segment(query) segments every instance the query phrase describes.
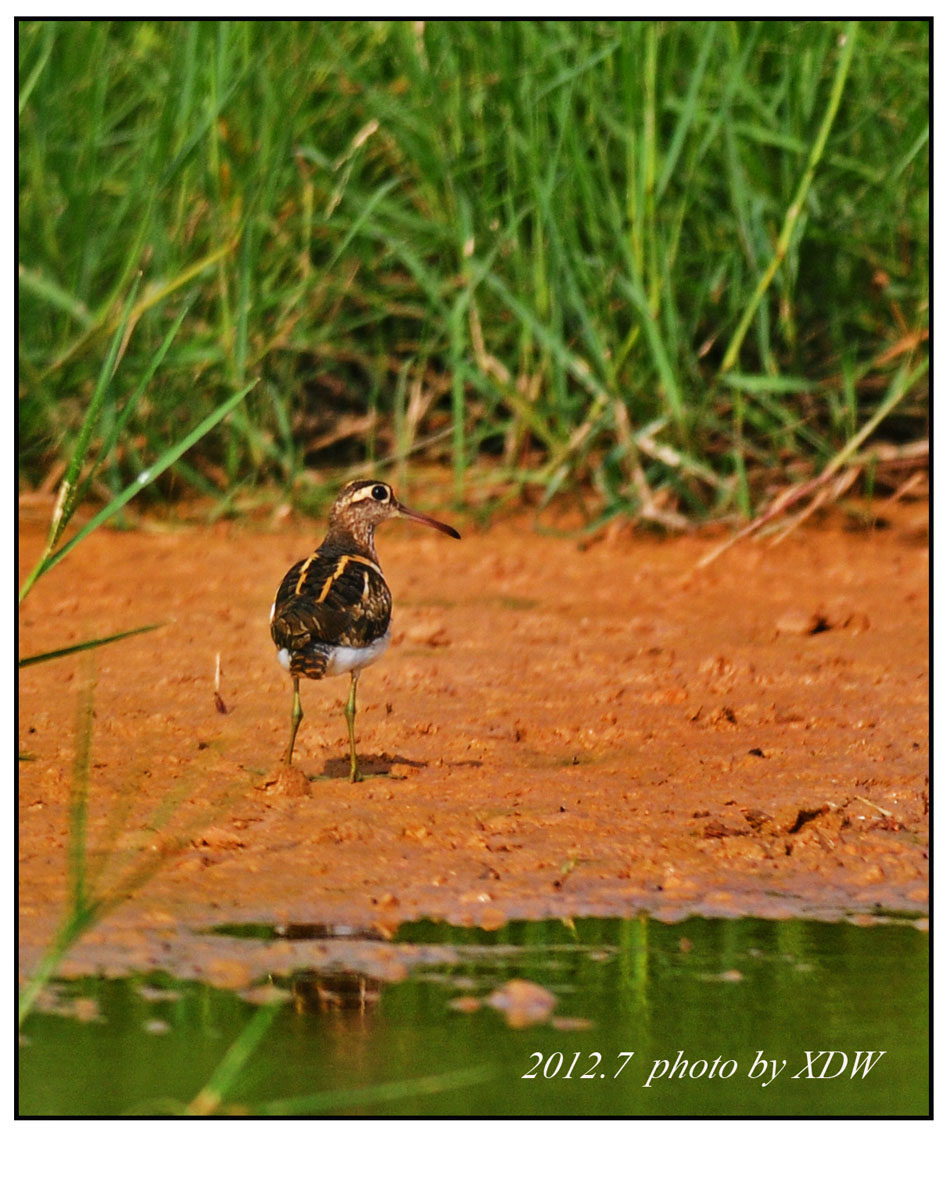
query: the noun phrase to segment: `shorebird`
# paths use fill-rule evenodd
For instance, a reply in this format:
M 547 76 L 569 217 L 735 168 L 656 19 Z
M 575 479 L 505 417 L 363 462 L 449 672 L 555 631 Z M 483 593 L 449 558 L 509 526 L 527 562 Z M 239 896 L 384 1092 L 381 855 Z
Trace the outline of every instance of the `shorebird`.
M 456 529 L 401 504 L 388 484 L 374 479 L 350 482 L 342 489 L 331 509 L 326 538 L 310 556 L 296 563 L 283 578 L 271 610 L 270 626 L 279 664 L 290 673 L 293 684 L 291 731 L 284 762 L 291 764 L 297 731 L 303 715 L 299 695 L 299 677 L 317 679 L 349 672 L 351 681 L 349 696 L 344 707 L 350 746 L 350 782 L 360 781 L 355 744 L 356 687 L 361 670 L 381 658 L 390 641 L 391 593 L 384 579 L 374 544 L 375 527 L 389 518 L 405 518 L 427 525 L 459 540 Z

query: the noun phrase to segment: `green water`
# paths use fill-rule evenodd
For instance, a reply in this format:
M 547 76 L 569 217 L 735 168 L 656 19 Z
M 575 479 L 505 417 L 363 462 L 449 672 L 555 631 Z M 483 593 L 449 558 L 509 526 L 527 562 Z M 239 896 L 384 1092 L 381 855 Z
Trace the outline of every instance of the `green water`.
M 908 922 L 863 927 L 847 923 L 693 919 L 674 925 L 643 919 L 512 924 L 494 933 L 420 922 L 403 927 L 389 945 L 437 945 L 450 949 L 395 984 L 338 969 L 333 974 L 308 972 L 275 983 L 289 992 L 261 1039 L 227 1087 L 218 1111 L 318 1114 L 538 1116 L 924 1115 L 929 1111 L 928 936 Z M 102 1115 L 183 1110 L 208 1081 L 259 1008 L 233 993 L 152 976 L 123 980 L 86 979 L 58 984 L 62 1004 L 82 998 L 86 1019 L 36 1012 L 25 1022 L 19 1058 L 20 1115 Z M 545 1022 L 518 1029 L 484 999 L 514 977 L 529 980 L 556 995 L 556 1007 Z M 267 927 L 231 930 L 249 943 L 273 936 Z M 855 1067 L 856 1051 L 886 1051 L 868 1070 L 866 1056 Z M 785 1066 L 772 1082 L 772 1059 Z

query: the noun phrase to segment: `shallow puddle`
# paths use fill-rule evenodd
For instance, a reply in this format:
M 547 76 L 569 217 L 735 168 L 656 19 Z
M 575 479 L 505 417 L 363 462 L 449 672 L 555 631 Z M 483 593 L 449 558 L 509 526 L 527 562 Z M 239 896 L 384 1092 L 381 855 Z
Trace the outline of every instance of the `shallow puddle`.
M 308 953 L 292 975 L 275 974 L 242 994 L 154 975 L 113 980 L 84 978 L 54 984 L 22 1028 L 18 1106 L 22 1115 L 103 1115 L 216 1110 L 227 1113 L 299 1114 L 540 1116 L 921 1115 L 929 1111 L 928 936 L 914 920 L 886 919 L 875 924 L 694 918 L 672 925 L 643 918 L 513 923 L 493 932 L 422 922 L 403 925 L 390 941 L 367 932 L 313 926 L 220 928 L 237 945 L 272 945 Z

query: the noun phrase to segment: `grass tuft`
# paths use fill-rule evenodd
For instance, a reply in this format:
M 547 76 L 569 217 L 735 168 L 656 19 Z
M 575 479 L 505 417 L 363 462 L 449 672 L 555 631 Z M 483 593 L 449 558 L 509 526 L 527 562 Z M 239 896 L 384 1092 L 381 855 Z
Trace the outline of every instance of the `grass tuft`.
M 248 397 L 149 493 L 164 498 L 196 492 L 226 500 L 240 484 L 270 485 L 300 503 L 335 474 L 388 464 L 401 473 L 419 454 L 450 465 L 458 499 L 489 466 L 495 487 L 544 499 L 585 486 L 596 493 L 595 515 L 628 514 L 667 524 L 755 515 L 777 485 L 820 473 L 865 424 L 875 423 L 867 444 L 903 445 L 929 436 L 929 23 L 925 21 L 65 21 L 19 21 L 21 482 L 33 486 L 98 447 L 107 495 L 116 498 L 144 467 L 240 389 Z M 116 350 L 126 374 L 153 378 L 124 403 L 108 361 Z M 896 409 L 874 422 L 882 394 L 900 375 L 915 377 Z

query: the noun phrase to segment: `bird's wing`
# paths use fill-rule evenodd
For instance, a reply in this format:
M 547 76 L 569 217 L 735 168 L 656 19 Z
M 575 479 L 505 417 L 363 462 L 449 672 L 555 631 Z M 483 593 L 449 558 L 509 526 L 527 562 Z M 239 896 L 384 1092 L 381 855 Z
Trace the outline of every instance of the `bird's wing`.
M 367 646 L 385 633 L 389 625 L 391 609 L 391 597 L 378 566 L 369 559 L 354 555 L 326 557 L 316 553 L 292 568 L 285 577 L 277 593 L 271 631 L 275 644 L 293 653 L 318 644 L 358 647 Z

